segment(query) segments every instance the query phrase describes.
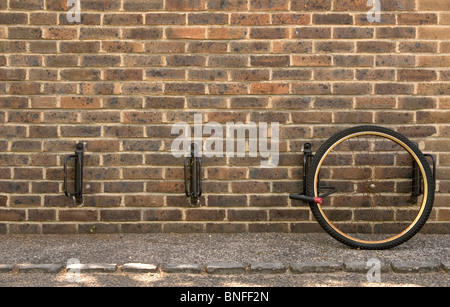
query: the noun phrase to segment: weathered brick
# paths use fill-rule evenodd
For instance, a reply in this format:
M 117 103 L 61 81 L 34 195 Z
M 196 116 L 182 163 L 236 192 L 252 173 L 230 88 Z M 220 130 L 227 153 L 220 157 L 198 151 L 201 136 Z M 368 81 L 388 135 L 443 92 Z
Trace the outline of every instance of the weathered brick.
M 102 48 L 105 52 L 112 53 L 137 53 L 142 52 L 144 47 L 142 42 L 127 42 L 109 41 L 105 41 L 107 42 L 102 42 Z
M 232 13 L 230 19 L 230 23 L 231 25 L 252 26 L 258 26 L 269 25 L 270 23 L 270 16 L 269 14 L 247 13 Z
M 176 95 L 181 94 L 196 95 L 205 93 L 205 85 L 201 83 L 168 83 L 170 84 L 166 84 L 165 90 L 165 94 L 173 95 L 174 94 Z
M 78 66 L 78 56 L 68 55 L 52 55 L 50 56 L 45 56 L 44 58 L 46 66 L 51 67 L 74 67 Z
M 206 10 L 206 5 L 207 1 L 205 0 L 166 0 L 165 9 L 171 11 L 173 10 L 178 11 L 197 11 Z
M 396 47 L 395 43 L 388 41 L 364 41 L 362 42 L 357 42 L 357 52 L 368 53 L 390 53 L 394 51 Z
M 6 69 L 0 68 L 0 80 L 5 81 L 16 81 L 25 80 L 26 78 L 26 70 L 22 69 Z
M 252 28 L 250 31 L 250 38 L 253 39 L 284 39 L 289 37 L 289 30 L 284 28 Z
M 398 14 L 397 16 L 398 24 L 403 25 L 420 25 L 437 24 L 437 16 L 436 14 L 428 13 L 406 13 L 402 14 Z
M 163 33 L 162 29 L 144 28 L 128 28 L 123 30 L 122 34 L 122 38 L 125 39 L 129 39 L 133 40 L 137 39 L 142 40 L 153 40 L 162 38 Z
M 437 75 L 436 71 L 432 70 L 416 69 L 403 69 L 398 71 L 398 75 L 397 77 L 398 81 L 432 81 L 437 79 Z
M 251 66 L 260 67 L 278 67 L 289 66 L 290 60 L 291 59 L 287 56 L 251 56 L 250 58 L 250 62 Z
M 296 55 L 292 57 L 292 65 L 295 66 L 309 67 L 310 66 L 315 67 L 322 66 L 326 67 L 327 66 L 331 66 L 332 64 L 332 58 L 331 56 L 323 55 Z
M 297 39 L 322 39 L 331 38 L 331 28 L 327 27 L 302 27 L 298 28 L 292 29 L 292 38 Z
M 309 24 L 311 20 L 311 16 L 310 14 L 288 13 L 276 13 L 272 14 L 272 24 L 279 25 L 304 25 Z M 266 15 L 261 15 L 264 16 Z
M 208 0 L 207 3 L 207 7 L 209 10 L 230 11 L 246 11 L 248 7 L 248 1 L 246 0 Z
M 415 38 L 416 32 L 415 28 L 413 27 L 380 27 L 376 29 L 376 35 L 375 33 L 376 38 L 383 39 L 389 38 L 398 39 Z
M 170 27 L 170 28 L 165 29 L 167 38 L 172 39 L 204 39 L 206 36 L 206 29 L 202 28 L 194 27 Z
M 363 0 L 357 0 L 351 1 L 347 0 L 343 0 L 341 1 L 336 1 L 334 4 L 334 11 L 364 11 L 368 10 L 367 1 Z
M 144 11 L 157 10 L 161 10 L 164 6 L 164 0 L 124 0 L 123 2 L 123 6 L 124 10 L 129 11 Z
M 141 220 L 141 211 L 139 210 L 102 210 L 100 213 L 100 219 L 103 221 L 137 221 Z
M 0 24 L 7 25 L 12 25 L 27 24 L 28 22 L 28 18 L 27 14 L 14 12 L 15 13 L 4 12 L 0 12 Z
M 44 29 L 42 36 L 44 39 L 65 40 L 70 40 L 77 39 L 78 37 L 78 33 L 77 29 L 71 28 L 67 28 L 59 27 L 57 28 L 52 28 Z
M 352 15 L 348 14 L 336 14 L 332 13 L 334 14 L 314 14 L 312 20 L 313 24 L 320 25 L 341 24 L 348 25 L 353 24 L 353 19 Z
M 18 10 L 43 10 L 44 8 L 44 0 L 28 0 L 30 1 L 22 0 L 10 0 L 9 2 L 9 6 L 11 9 Z
M 245 29 L 237 28 L 208 28 L 207 31 L 207 38 L 209 39 L 222 40 L 239 39 L 243 39 L 247 35 L 247 31 Z
M 257 2 L 250 2 L 250 10 L 259 11 L 284 11 L 288 9 L 289 5 L 289 1 L 287 0 L 261 0 Z
M 418 9 L 422 11 L 446 11 L 449 9 L 449 5 L 447 1 L 445 0 L 438 0 L 431 2 L 424 0 L 419 0 L 418 3 Z
M 186 14 L 180 13 L 149 13 L 145 14 L 145 24 L 148 25 L 181 25 L 186 24 Z
M 33 27 L 10 27 L 8 30 L 8 38 L 11 39 L 39 39 L 43 37 L 41 28 Z
M 117 1 L 111 0 L 84 0 L 82 7 L 83 10 L 92 11 L 103 11 L 116 10 L 120 9 L 120 7 L 121 3 Z
M 112 27 L 82 27 L 81 29 L 80 27 L 79 39 L 81 40 L 85 39 L 88 40 L 96 40 L 115 39 L 119 39 L 120 37 L 120 30 L 116 28 Z
M 188 17 L 188 24 L 191 25 L 224 25 L 228 23 L 228 16 L 227 14 L 217 13 L 198 13 L 194 14 L 189 14 Z
M 450 35 L 448 29 L 449 31 L 450 27 L 446 26 L 442 27 L 435 27 L 419 28 L 418 31 L 417 35 L 419 39 L 444 40 L 446 40 L 450 39 Z
M 299 0 L 297 1 L 293 1 L 291 4 L 291 9 L 295 11 L 330 11 L 331 9 L 332 4 L 332 0 L 321 0 L 310 2 L 312 1 L 304 0 Z

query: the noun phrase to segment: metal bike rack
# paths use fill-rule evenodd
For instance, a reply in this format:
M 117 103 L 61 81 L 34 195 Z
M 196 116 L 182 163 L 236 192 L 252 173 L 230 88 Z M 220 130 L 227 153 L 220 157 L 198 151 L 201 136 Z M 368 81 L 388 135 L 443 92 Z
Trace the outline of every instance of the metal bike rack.
M 185 187 L 185 193 L 187 197 L 189 197 L 190 204 L 193 206 L 199 205 L 200 197 L 202 194 L 202 165 L 201 158 L 196 156 L 196 143 L 193 142 L 191 145 L 191 150 L 190 157 L 186 157 L 184 163 Z
M 412 186 L 411 203 L 415 203 L 417 199 L 417 197 L 421 196 L 423 193 L 423 188 L 422 183 L 423 181 L 420 170 L 416 161 L 412 161 Z M 432 168 L 432 176 L 434 183 L 436 180 L 436 158 L 434 155 L 430 154 L 425 154 L 424 152 L 424 156 L 427 160 L 431 160 Z M 415 142 L 414 143 L 419 149 L 419 144 Z
M 314 197 L 306 195 L 306 181 L 310 167 L 312 159 L 314 156 L 312 153 L 312 143 L 305 143 L 302 150 L 304 154 L 303 159 L 303 191 L 299 194 L 289 194 L 290 199 L 304 201 L 302 202 L 322 204 L 324 198 L 336 192 L 336 188 L 329 186 L 325 186 L 318 184 L 320 189 L 325 189 L 330 191 L 318 197 Z
M 76 149 L 75 154 L 66 156 L 64 162 L 64 192 L 67 197 L 73 199 L 76 205 L 83 205 L 83 167 L 84 151 L 86 147 L 86 143 L 79 143 L 76 145 Z M 73 159 L 75 162 L 75 173 L 74 188 L 74 192 L 70 193 L 68 192 L 67 175 L 67 164 L 70 159 Z

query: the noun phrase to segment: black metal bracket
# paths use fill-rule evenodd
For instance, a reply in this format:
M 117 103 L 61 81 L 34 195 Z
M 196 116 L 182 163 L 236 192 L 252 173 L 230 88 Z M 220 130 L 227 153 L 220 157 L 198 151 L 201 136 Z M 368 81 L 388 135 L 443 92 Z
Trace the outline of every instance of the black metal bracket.
M 416 162 L 414 160 L 412 163 L 412 196 L 411 194 L 412 200 L 416 200 L 415 199 L 423 194 L 423 190 L 422 181 L 423 181 L 420 170 Z M 434 155 L 430 154 L 424 154 L 425 159 L 426 158 L 430 158 L 432 162 L 432 172 L 433 180 L 435 183 L 436 179 L 436 159 Z
M 314 156 L 312 152 L 312 143 L 305 143 L 302 150 L 304 154 L 303 159 L 303 192 L 296 194 L 290 194 L 289 196 L 291 199 L 298 200 L 309 203 L 315 203 L 322 204 L 324 198 L 336 192 L 336 188 L 329 186 L 321 186 L 319 181 L 319 189 L 325 189 L 330 191 L 318 197 L 314 197 L 306 195 L 306 181 L 310 167 L 312 159 Z
M 306 180 L 311 162 L 311 161 L 314 156 L 312 153 L 312 144 L 310 143 L 305 143 L 302 150 L 304 154 L 303 157 L 303 190 L 301 193 L 297 194 L 291 194 L 289 195 L 290 199 L 299 200 L 301 201 L 314 203 L 315 201 L 314 197 L 308 196 L 306 194 Z
M 426 158 L 430 158 L 432 162 L 433 180 L 436 181 L 436 159 L 434 155 L 430 154 L 424 154 L 424 155 Z
M 187 197 L 189 197 L 190 204 L 193 206 L 197 206 L 200 200 L 200 196 L 202 195 L 202 162 L 200 157 L 196 157 L 196 143 L 193 142 L 191 145 L 191 150 L 190 157 L 186 157 L 184 163 L 185 187 L 185 193 Z
M 64 164 L 64 192 L 67 197 L 73 199 L 76 205 L 83 205 L 83 166 L 84 152 L 86 145 L 85 143 L 77 143 L 75 154 L 69 155 L 65 157 Z M 70 159 L 73 159 L 75 162 L 75 173 L 74 190 L 73 194 L 68 192 L 67 175 L 67 164 Z
M 310 143 L 305 143 L 303 147 L 303 154 L 304 152 L 303 161 L 303 194 L 306 193 L 306 181 L 308 173 L 311 163 L 312 159 L 314 156 L 312 153 L 312 144 Z

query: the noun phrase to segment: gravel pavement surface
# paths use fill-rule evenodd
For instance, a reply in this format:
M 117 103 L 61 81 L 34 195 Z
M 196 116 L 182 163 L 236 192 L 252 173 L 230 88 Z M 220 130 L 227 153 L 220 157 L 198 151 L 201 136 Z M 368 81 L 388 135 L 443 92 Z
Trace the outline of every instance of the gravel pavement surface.
M 449 269 L 450 261 L 450 235 L 418 235 L 406 243 L 391 250 L 379 251 L 369 251 L 350 249 L 325 234 L 305 234 L 254 233 L 248 234 L 125 234 L 105 235 L 101 234 L 79 235 L 0 235 L 0 286 L 81 286 L 212 287 L 289 287 L 306 286 L 319 287 L 323 286 L 390 287 L 403 286 L 448 287 L 450 279 Z M 68 280 L 68 261 L 75 259 L 82 264 L 93 264 L 97 265 L 81 267 L 80 277 L 75 283 Z M 365 266 L 369 259 L 376 259 L 382 265 L 378 281 L 369 281 L 367 273 L 370 268 Z M 145 264 L 137 267 L 129 264 Z

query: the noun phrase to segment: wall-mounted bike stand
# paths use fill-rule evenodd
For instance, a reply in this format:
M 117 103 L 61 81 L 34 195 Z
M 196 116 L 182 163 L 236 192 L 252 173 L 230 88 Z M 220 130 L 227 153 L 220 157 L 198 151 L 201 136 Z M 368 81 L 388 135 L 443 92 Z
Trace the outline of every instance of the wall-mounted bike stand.
M 67 197 L 73 199 L 76 205 L 83 205 L 83 166 L 84 152 L 86 145 L 85 143 L 77 143 L 75 154 L 69 155 L 65 157 L 64 164 L 64 192 Z M 74 159 L 75 165 L 75 172 L 74 189 L 74 193 L 69 193 L 67 188 L 67 164 L 70 159 Z
M 188 198 L 189 196 L 190 205 L 195 206 L 199 204 L 200 199 L 199 199 L 202 194 L 202 165 L 201 158 L 196 156 L 196 143 L 193 142 L 191 145 L 191 150 L 190 157 L 186 157 L 184 163 L 185 187 L 185 193 Z
M 322 204 L 324 198 L 336 192 L 336 190 L 334 187 L 326 186 L 321 186 L 319 181 L 319 189 L 325 189 L 330 191 L 318 197 L 314 197 L 306 195 L 306 184 L 308 173 L 311 163 L 312 159 L 314 156 L 312 153 L 312 143 L 305 143 L 302 150 L 304 154 L 303 161 L 303 192 L 299 194 L 290 194 L 289 196 L 291 199 L 298 200 L 309 203 L 315 203 Z
M 417 202 L 417 198 L 423 194 L 423 179 L 418 165 L 416 161 L 412 161 L 412 191 L 411 198 L 410 202 L 413 204 Z M 436 159 L 434 155 L 430 154 L 425 154 L 426 153 L 423 154 L 426 159 L 431 160 L 432 166 L 432 176 L 434 183 L 436 180 Z M 419 148 L 419 144 L 414 142 L 414 144 Z

